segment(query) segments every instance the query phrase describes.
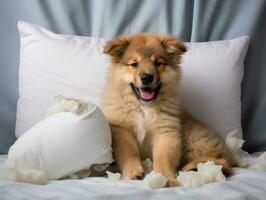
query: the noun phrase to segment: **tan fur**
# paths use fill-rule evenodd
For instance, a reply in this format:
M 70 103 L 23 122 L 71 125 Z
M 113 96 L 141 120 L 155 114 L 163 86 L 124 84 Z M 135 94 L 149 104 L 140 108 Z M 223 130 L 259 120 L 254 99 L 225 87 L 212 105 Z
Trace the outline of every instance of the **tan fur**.
M 153 169 L 163 174 L 168 180 L 168 186 L 176 186 L 177 184 L 175 177 L 178 169 L 182 169 L 189 170 L 195 168 L 198 163 L 203 161 L 212 160 L 218 164 L 223 165 L 224 172 L 230 173 L 233 162 L 232 158 L 222 139 L 210 128 L 196 120 L 188 114 L 181 110 L 179 101 L 178 88 L 181 77 L 180 66 L 179 66 L 181 55 L 187 50 L 182 42 L 168 35 L 160 36 L 153 34 L 143 34 L 123 36 L 108 42 L 104 50 L 105 53 L 111 55 L 111 65 L 108 70 L 106 86 L 103 91 L 102 102 L 102 109 L 110 124 L 111 128 L 113 142 L 114 158 L 121 170 L 123 175 L 131 179 L 142 178 L 144 171 L 141 161 L 149 156 L 153 161 Z M 143 72 L 154 73 L 154 86 L 161 84 L 161 89 L 156 99 L 152 102 L 148 103 L 138 100 L 130 87 L 130 83 L 134 83 L 136 86 L 141 87 L 141 82 L 138 75 Z M 154 63 L 155 59 L 159 59 L 163 64 L 156 67 Z M 135 67 L 131 66 L 132 62 L 137 62 L 139 66 Z

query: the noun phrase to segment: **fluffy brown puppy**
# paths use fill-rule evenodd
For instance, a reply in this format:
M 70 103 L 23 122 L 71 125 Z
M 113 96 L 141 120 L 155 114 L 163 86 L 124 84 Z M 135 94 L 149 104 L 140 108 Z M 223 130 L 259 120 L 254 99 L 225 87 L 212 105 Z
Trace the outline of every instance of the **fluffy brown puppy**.
M 178 169 L 189 170 L 196 168 L 197 164 L 208 160 L 212 160 L 217 164 L 222 165 L 225 173 L 230 173 L 233 162 L 231 155 L 223 140 L 211 129 L 202 123 L 193 118 L 181 109 L 178 92 L 178 88 L 181 77 L 180 60 L 183 53 L 187 51 L 182 41 L 168 35 L 162 36 L 153 34 L 141 33 L 141 34 L 122 36 L 107 43 L 104 49 L 104 53 L 111 55 L 111 63 L 107 73 L 107 77 L 106 86 L 103 91 L 102 102 L 102 109 L 110 124 L 113 142 L 114 158 L 122 172 L 123 176 L 133 179 L 139 178 L 143 176 L 144 170 L 140 160 L 150 157 L 153 161 L 153 169 L 163 174 L 168 179 L 167 186 L 177 186 L 176 173 Z

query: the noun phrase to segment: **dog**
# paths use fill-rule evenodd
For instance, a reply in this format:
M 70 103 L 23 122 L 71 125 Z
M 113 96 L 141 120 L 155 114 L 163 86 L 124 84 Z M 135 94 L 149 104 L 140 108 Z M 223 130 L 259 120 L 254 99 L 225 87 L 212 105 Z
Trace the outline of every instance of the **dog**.
M 124 177 L 131 179 L 141 179 L 144 175 L 144 170 L 140 160 L 147 158 L 151 158 L 153 162 L 153 170 L 162 173 L 167 179 L 167 187 L 173 187 L 178 186 L 176 178 L 177 170 L 192 170 L 196 168 L 198 163 L 212 160 L 217 164 L 222 165 L 223 172 L 227 175 L 231 175 L 234 162 L 233 157 L 224 142 L 215 131 L 193 117 L 188 113 L 182 109 L 178 92 L 178 88 L 181 78 L 181 71 L 180 62 L 183 54 L 188 50 L 182 41 L 169 35 L 159 35 L 148 33 L 140 33 L 131 35 L 123 35 L 108 42 L 104 48 L 104 53 L 110 56 L 110 64 L 106 76 L 106 83 L 101 100 L 101 107 L 111 127 L 113 151 L 114 158 Z

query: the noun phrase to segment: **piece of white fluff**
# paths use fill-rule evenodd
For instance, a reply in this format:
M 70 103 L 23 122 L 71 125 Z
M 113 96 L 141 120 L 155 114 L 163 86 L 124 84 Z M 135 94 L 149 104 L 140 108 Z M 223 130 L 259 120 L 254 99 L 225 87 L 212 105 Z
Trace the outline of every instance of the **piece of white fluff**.
M 183 172 L 181 171 L 177 177 L 177 180 L 179 184 L 185 187 L 199 187 L 206 184 L 219 181 L 225 181 L 226 179 L 222 171 L 222 166 L 220 165 L 214 165 L 216 164 L 212 161 L 208 161 L 204 163 L 199 163 L 197 166 L 198 171 L 187 171 Z
M 111 182 L 116 182 L 120 180 L 121 178 L 121 174 L 119 173 L 113 173 L 109 171 L 106 171 L 107 176 L 108 176 L 107 180 Z
M 225 142 L 229 149 L 230 149 L 233 156 L 235 160 L 238 167 L 247 167 L 248 165 L 248 160 L 249 154 L 245 151 L 242 148 L 243 145 L 245 141 L 242 139 L 235 137 L 235 135 L 237 131 L 235 130 L 231 132 L 227 135 Z
M 266 171 L 266 152 L 265 152 L 262 154 L 256 159 L 255 164 L 250 166 L 249 169 L 257 170 Z
M 49 116 L 53 115 L 57 113 L 64 112 L 78 113 L 80 111 L 81 107 L 81 102 L 75 99 L 69 98 L 67 98 L 61 95 L 57 95 L 59 96 L 55 96 L 54 98 L 56 101 L 56 103 L 51 106 L 47 109 L 47 111 L 46 115 Z
M 150 173 L 145 176 L 144 180 L 143 180 L 146 186 L 147 187 L 153 189 L 163 188 L 166 185 L 167 181 L 166 177 L 163 176 L 160 172 L 152 171 Z
M 219 181 L 225 181 L 226 179 L 222 171 L 222 167 L 221 165 L 217 165 L 212 161 L 208 161 L 204 163 L 199 163 L 197 166 L 198 172 L 205 178 L 207 183 L 209 183 Z
M 167 180 L 161 173 L 154 171 L 153 170 L 153 164 L 150 158 L 148 158 L 142 161 L 142 165 L 145 171 L 146 176 L 145 176 L 144 180 L 143 180 L 146 186 L 147 187 L 151 189 L 155 189 L 162 188 L 166 185 Z
M 250 169 L 257 170 L 266 171 L 266 152 L 265 152 L 258 157 L 255 161 L 255 164 L 251 165 L 249 164 L 248 159 L 250 156 L 247 152 L 242 149 L 242 147 L 245 141 L 242 139 L 235 137 L 236 131 L 233 131 L 229 133 L 226 138 L 226 144 L 229 148 L 231 151 L 233 155 L 235 160 L 238 167 L 247 167 Z
M 206 184 L 206 179 L 199 172 L 195 171 L 180 171 L 177 177 L 177 180 L 180 185 L 186 187 L 198 187 L 203 185 Z

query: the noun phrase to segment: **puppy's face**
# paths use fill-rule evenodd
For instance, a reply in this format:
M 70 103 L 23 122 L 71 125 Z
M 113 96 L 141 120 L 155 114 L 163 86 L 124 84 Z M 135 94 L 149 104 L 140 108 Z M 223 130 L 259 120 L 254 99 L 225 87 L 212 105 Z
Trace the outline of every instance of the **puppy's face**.
M 179 67 L 180 57 L 186 50 L 186 48 L 182 42 L 168 35 L 164 36 L 142 33 L 141 34 L 126 36 L 121 36 L 113 40 L 108 42 L 104 49 L 104 53 L 111 55 L 112 59 L 112 67 L 116 69 L 115 78 L 126 87 L 130 87 L 132 91 L 140 102 L 154 102 L 162 90 L 173 84 L 178 84 L 180 77 L 180 71 Z

